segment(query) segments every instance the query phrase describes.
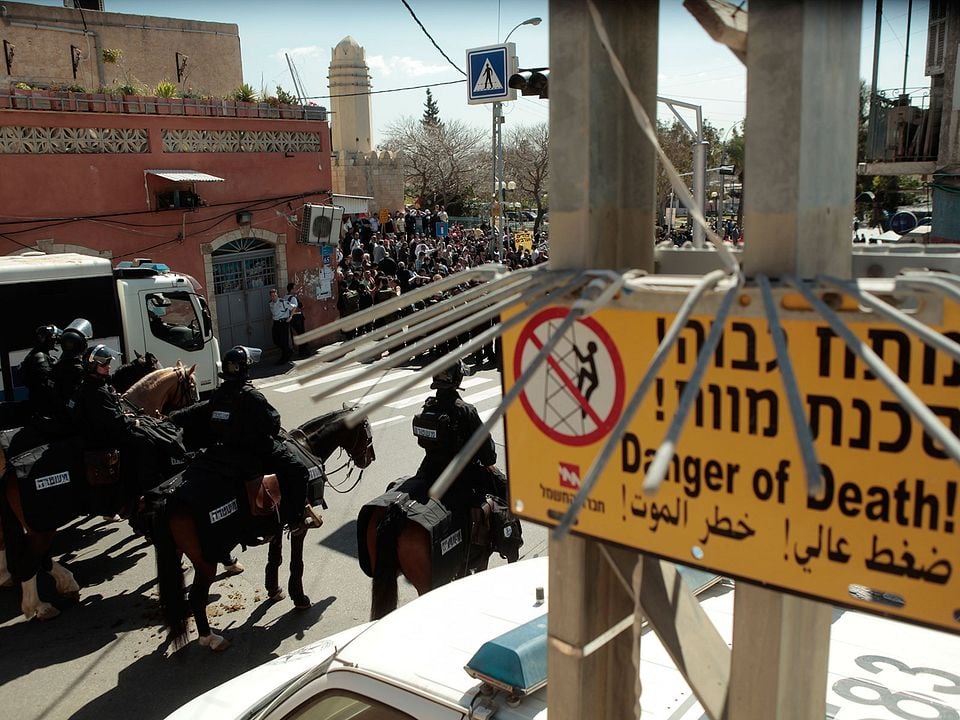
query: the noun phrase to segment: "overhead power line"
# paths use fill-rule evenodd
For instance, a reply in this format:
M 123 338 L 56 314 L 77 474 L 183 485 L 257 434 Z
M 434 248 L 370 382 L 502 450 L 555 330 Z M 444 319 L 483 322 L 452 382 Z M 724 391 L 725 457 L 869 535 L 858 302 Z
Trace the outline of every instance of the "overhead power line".
M 462 83 L 467 80 L 464 79 L 442 82 L 382 90 L 370 91 L 332 95 L 322 95 L 305 97 L 306 100 L 327 99 L 333 99 L 337 98 L 389 93 L 396 92 L 429 88 L 449 85 Z
M 440 53 L 448 62 L 452 66 L 459 72 L 466 77 L 467 73 L 454 63 L 444 51 L 439 46 L 418 18 L 406 0 L 400 0 L 403 4 L 426 36 Z

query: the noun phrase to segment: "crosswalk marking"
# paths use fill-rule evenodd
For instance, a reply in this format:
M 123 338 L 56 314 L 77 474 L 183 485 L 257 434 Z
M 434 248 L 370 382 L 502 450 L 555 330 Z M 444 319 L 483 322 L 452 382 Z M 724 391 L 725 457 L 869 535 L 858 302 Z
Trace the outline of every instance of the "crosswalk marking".
M 367 394 L 361 398 L 357 398 L 350 401 L 351 404 L 356 404 L 362 402 L 365 404 L 374 402 L 388 395 L 392 390 L 383 391 Z M 411 389 L 426 387 L 432 382 L 432 379 L 427 379 L 417 384 Z
M 334 396 L 350 392 L 354 392 L 358 390 L 394 380 L 404 378 L 409 376 L 415 374 L 415 370 L 398 370 L 385 377 L 376 377 L 355 383 L 331 395 Z M 371 402 L 375 395 L 382 395 L 382 393 L 378 394 L 365 395 L 362 399 Z
M 392 403 L 388 403 L 388 407 L 396 409 L 400 409 L 421 403 L 428 397 L 434 394 L 432 390 L 427 392 L 404 398 Z M 461 389 L 473 387 L 491 382 L 491 378 L 474 377 L 464 379 L 461 385 Z
M 403 415 L 399 415 L 375 421 L 370 422 L 371 427 L 375 427 L 390 424 L 401 421 L 407 419 L 407 416 Z
M 341 372 L 330 375 L 325 375 L 302 384 L 296 380 L 288 386 L 274 388 L 274 392 L 287 393 L 337 381 L 363 372 L 367 368 L 364 366 L 357 367 L 348 369 Z
M 498 384 L 497 386 L 469 395 L 463 397 L 464 401 L 471 404 L 475 404 L 487 399 L 499 396 L 502 392 Z

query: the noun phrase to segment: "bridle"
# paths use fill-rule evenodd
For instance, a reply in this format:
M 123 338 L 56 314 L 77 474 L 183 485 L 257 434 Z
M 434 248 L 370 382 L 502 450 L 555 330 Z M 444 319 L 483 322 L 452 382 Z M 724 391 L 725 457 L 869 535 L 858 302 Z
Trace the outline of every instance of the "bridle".
M 348 488 L 342 489 L 358 466 L 354 458 L 358 453 L 356 452 L 360 443 L 363 443 L 363 453 L 365 457 L 372 450 L 373 440 L 369 420 L 365 417 L 363 423 L 360 427 L 364 433 L 356 433 L 356 437 L 350 448 L 346 449 L 347 459 L 342 465 L 335 469 L 326 473 L 327 477 L 327 484 L 335 493 L 346 494 L 353 490 L 361 481 L 365 468 L 361 468 L 357 478 Z M 343 480 L 336 484 L 330 481 L 330 476 L 344 469 L 347 468 L 347 472 Z
M 188 372 L 186 368 L 179 366 L 174 368 L 177 379 L 177 384 L 174 397 L 170 404 L 176 404 L 176 407 L 185 407 L 199 401 L 199 394 L 197 386 L 193 378 L 192 374 Z

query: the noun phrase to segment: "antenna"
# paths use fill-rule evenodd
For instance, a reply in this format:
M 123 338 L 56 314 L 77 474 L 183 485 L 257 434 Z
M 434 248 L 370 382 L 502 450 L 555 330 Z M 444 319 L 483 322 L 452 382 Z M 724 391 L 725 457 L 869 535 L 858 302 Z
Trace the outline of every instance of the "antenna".
M 298 73 L 295 66 L 288 53 L 285 53 L 285 56 L 297 96 L 301 104 L 303 104 L 305 93 Z

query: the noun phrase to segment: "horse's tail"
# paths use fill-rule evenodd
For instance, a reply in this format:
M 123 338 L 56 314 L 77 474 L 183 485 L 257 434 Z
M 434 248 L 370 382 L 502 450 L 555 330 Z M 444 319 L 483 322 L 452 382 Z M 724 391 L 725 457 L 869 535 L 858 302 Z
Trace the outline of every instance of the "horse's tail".
M 376 544 L 376 561 L 373 569 L 371 615 L 371 620 L 379 619 L 397 608 L 398 602 L 398 555 L 397 546 L 399 534 L 406 515 L 400 502 L 393 502 L 388 507 L 377 525 Z
M 169 629 L 169 637 L 176 650 L 185 645 L 188 638 L 187 620 L 189 613 L 189 607 L 185 594 L 185 587 L 180 555 L 177 551 L 170 525 L 171 510 L 167 501 L 159 501 L 153 515 L 152 530 L 152 537 L 155 548 L 160 603 L 165 626 Z

